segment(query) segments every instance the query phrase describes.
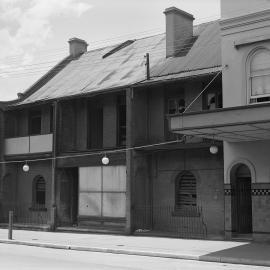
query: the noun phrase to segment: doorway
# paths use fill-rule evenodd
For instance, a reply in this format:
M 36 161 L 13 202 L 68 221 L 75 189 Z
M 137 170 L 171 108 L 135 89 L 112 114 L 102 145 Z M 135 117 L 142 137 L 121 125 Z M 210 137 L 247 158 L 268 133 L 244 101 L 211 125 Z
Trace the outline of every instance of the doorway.
M 62 172 L 60 182 L 60 204 L 59 213 L 58 215 L 60 219 L 60 225 L 67 225 L 65 226 L 77 225 L 78 207 L 78 168 L 67 168 L 62 170 Z
M 246 165 L 242 164 L 237 166 L 236 170 L 234 170 L 231 180 L 232 190 L 232 231 L 238 234 L 248 234 L 252 233 L 252 207 L 251 178 L 251 174 L 249 169 Z

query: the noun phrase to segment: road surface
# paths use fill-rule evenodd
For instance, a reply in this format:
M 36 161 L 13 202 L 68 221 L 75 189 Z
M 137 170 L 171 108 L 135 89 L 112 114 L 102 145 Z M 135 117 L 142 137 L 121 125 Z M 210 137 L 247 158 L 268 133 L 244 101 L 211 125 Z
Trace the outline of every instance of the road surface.
M 270 269 L 265 267 L 237 265 L 228 264 L 212 263 L 194 261 L 159 258 L 148 257 L 129 255 L 124 255 L 78 251 L 64 250 L 44 248 L 25 246 L 6 244 L 0 244 L 0 270 L 38 270 L 42 269 L 59 270 L 66 270 L 73 269 L 80 270 L 84 269 L 91 270 L 179 270 L 243 270 Z

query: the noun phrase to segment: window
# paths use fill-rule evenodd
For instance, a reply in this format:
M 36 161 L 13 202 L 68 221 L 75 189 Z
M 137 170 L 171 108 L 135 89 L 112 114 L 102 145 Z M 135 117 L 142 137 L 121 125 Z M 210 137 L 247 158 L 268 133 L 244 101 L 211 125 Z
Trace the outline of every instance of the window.
M 117 106 L 118 106 L 117 110 L 118 126 L 118 146 L 125 146 L 126 144 L 126 99 L 125 95 L 122 95 L 118 97 Z
M 41 133 L 41 110 L 33 110 L 29 111 L 29 135 L 40 135 Z
M 79 167 L 79 216 L 89 217 L 110 218 L 124 218 L 126 215 L 126 167 L 122 165 L 118 166 Z
M 33 181 L 33 208 L 43 208 L 45 207 L 46 199 L 46 184 L 45 179 L 41 176 L 36 176 Z
M 270 101 L 270 51 L 266 49 L 262 48 L 260 48 L 255 51 L 250 58 L 250 60 L 248 63 L 249 89 L 250 99 L 250 103 L 263 102 L 265 102 Z
M 203 102 L 205 111 L 206 110 L 211 110 L 219 108 L 222 108 L 222 93 L 218 91 L 216 92 L 211 92 L 213 91 L 206 93 L 204 96 L 204 100 Z
M 185 110 L 185 100 L 181 98 L 172 98 L 174 99 L 169 99 L 168 102 L 168 114 L 174 114 L 183 113 Z
M 175 209 L 178 210 L 182 210 L 195 208 L 197 205 L 197 200 L 196 183 L 196 179 L 192 173 L 187 171 L 182 174 L 176 180 L 175 204 Z

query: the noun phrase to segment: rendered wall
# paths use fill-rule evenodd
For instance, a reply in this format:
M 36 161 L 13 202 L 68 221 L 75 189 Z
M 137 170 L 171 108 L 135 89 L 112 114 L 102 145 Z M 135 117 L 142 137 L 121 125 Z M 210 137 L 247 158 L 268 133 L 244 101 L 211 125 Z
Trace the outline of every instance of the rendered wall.
M 257 142 L 229 143 L 224 143 L 224 175 L 225 187 L 229 192 L 231 188 L 230 183 L 231 182 L 230 173 L 233 166 L 237 166 L 237 164 L 246 164 L 250 169 L 252 180 L 252 221 L 253 233 L 258 234 L 270 232 L 270 215 L 269 211 L 270 207 L 270 169 L 269 165 L 270 155 L 269 151 L 270 145 L 270 141 L 259 141 Z M 232 223 L 231 216 L 231 191 L 225 197 L 225 229 L 230 232 Z
M 222 236 L 224 231 L 224 203 L 223 180 L 223 172 L 222 151 L 217 155 L 210 155 L 207 148 L 205 149 L 189 149 L 185 150 L 169 151 L 157 154 L 152 158 L 154 159 L 152 172 L 153 192 L 153 205 L 164 206 L 165 208 L 169 206 L 174 206 L 175 200 L 175 178 L 184 170 L 188 170 L 192 172 L 196 178 L 197 182 L 197 203 L 199 207 L 201 207 L 203 219 L 206 225 L 208 236 L 214 235 L 218 236 Z M 170 225 L 166 223 L 166 219 L 160 219 L 160 214 L 154 212 L 153 215 L 157 226 L 166 230 Z M 198 226 L 198 230 L 201 230 L 199 223 Z M 193 222 L 197 222 L 194 218 Z
M 6 166 L 5 173 L 3 191 L 5 200 L 1 203 L 5 206 L 6 204 L 6 210 L 11 209 L 8 207 L 12 206 L 15 211 L 15 222 L 20 223 L 31 224 L 49 224 L 50 220 L 51 198 L 51 165 L 49 161 L 45 161 L 39 162 L 28 163 L 30 168 L 29 172 L 24 172 L 22 169 L 22 164 L 15 165 L 11 164 Z M 34 178 L 39 175 L 43 176 L 45 180 L 46 184 L 46 189 L 45 208 L 48 209 L 43 211 L 39 211 L 33 208 L 33 186 L 32 186 Z
M 232 0 L 221 0 L 221 18 L 224 19 L 228 18 L 235 17 L 252 13 L 265 10 L 265 9 L 270 8 L 270 4 L 268 0 L 236 0 L 238 1 Z

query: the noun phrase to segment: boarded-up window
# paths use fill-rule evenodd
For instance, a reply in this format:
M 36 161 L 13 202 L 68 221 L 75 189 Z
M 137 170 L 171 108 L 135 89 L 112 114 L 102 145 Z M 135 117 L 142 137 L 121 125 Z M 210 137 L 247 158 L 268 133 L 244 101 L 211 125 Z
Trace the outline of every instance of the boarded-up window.
M 82 216 L 109 217 L 118 217 L 120 218 L 125 217 L 126 205 L 126 166 L 107 166 L 105 167 L 83 167 L 79 168 L 79 215 Z
M 197 206 L 197 200 L 196 183 L 196 179 L 192 173 L 187 171 L 180 175 L 182 176 L 177 178 L 176 183 L 176 184 L 175 205 L 176 209 L 185 209 L 195 207 Z

